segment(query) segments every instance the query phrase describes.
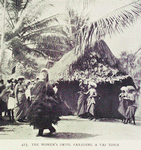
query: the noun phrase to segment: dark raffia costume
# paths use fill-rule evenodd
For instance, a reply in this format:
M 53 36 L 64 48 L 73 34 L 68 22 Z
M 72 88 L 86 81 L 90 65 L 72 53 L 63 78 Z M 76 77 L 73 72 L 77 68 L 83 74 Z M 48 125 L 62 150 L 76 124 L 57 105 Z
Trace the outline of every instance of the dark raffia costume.
M 33 92 L 34 90 L 34 100 L 30 107 L 29 108 L 27 112 L 27 117 L 30 123 L 30 125 L 33 125 L 34 127 L 34 129 L 51 129 L 52 127 L 52 123 L 56 125 L 59 119 L 59 115 L 60 109 L 58 106 L 58 102 L 55 98 L 55 94 L 53 89 L 51 85 L 50 84 L 45 82 L 46 81 L 38 81 L 35 86 Z

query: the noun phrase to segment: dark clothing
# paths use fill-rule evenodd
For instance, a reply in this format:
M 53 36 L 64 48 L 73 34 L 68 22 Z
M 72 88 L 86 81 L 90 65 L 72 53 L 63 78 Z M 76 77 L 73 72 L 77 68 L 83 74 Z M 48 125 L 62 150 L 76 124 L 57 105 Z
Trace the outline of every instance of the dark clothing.
M 0 95 L 1 93 L 5 88 L 5 85 L 1 85 L 0 88 Z
M 1 114 L 2 112 L 7 110 L 7 103 L 9 91 L 5 89 L 5 86 L 3 85 L 1 86 L 0 87 L 0 110 Z
M 126 115 L 127 119 L 132 119 L 132 118 L 135 114 L 137 107 L 135 103 L 135 101 L 128 100 L 128 107 L 126 111 Z
M 55 98 L 55 94 L 53 89 L 51 85 L 50 84 L 43 81 L 38 81 L 34 88 L 34 98 L 33 102 L 29 108 L 27 112 L 27 117 L 30 123 L 30 124 L 34 126 L 34 128 L 41 129 L 48 129 L 52 128 L 52 123 L 56 125 L 59 119 L 59 115 L 60 109 L 58 104 L 59 104 L 57 100 Z
M 119 97 L 119 101 L 120 99 L 118 110 L 120 114 L 125 118 L 123 119 L 131 120 L 132 118 L 135 114 L 137 107 L 135 103 L 135 101 L 127 100 L 129 99 L 124 99 Z
M 123 98 L 119 97 L 119 105 L 118 110 L 121 115 L 125 118 L 126 118 L 126 111 L 128 106 L 127 105 L 126 99 L 125 101 Z
M 15 120 L 19 120 L 24 118 L 25 117 L 28 106 L 28 105 L 25 94 L 25 86 L 23 85 L 17 84 L 15 88 L 15 97 L 17 100 L 16 105 L 14 111 L 14 116 Z
M 77 108 L 77 115 L 80 116 L 86 113 L 87 111 L 86 112 L 87 108 L 87 97 L 82 90 L 81 92 L 80 90 L 79 94 L 80 94 L 78 99 Z

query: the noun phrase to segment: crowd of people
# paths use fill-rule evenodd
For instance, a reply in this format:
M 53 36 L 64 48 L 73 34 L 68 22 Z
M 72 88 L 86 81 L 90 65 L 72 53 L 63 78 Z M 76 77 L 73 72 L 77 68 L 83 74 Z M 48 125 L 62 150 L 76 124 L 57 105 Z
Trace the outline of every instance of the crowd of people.
M 32 96 L 32 90 L 36 81 L 37 80 L 31 81 L 29 81 L 29 80 L 25 82 L 25 80 L 24 76 L 20 76 L 15 79 L 14 78 L 10 78 L 8 79 L 6 84 L 5 85 L 3 79 L 1 79 L 0 84 L 0 104 L 1 102 L 0 109 L 0 120 L 3 120 L 2 116 L 2 112 L 6 112 L 5 113 L 6 116 L 8 113 L 9 118 L 9 121 L 17 121 L 21 122 L 25 120 L 26 112 L 31 103 L 32 99 L 31 94 Z M 30 86 L 30 92 L 28 92 L 29 88 Z M 28 99 L 27 97 L 28 95 Z
M 55 129 L 52 124 L 57 124 L 57 122 L 61 119 L 59 118 L 62 114 L 61 113 L 62 111 L 60 106 L 61 102 L 57 94 L 57 85 L 56 83 L 52 85 L 49 83 L 48 78 L 48 72 L 46 68 L 42 69 L 39 76 L 34 80 L 25 80 L 24 76 L 20 76 L 16 79 L 10 78 L 12 79 L 7 80 L 7 82 L 5 86 L 3 80 L 0 81 L 0 118 L 2 121 L 2 112 L 5 112 L 5 116 L 8 112 L 9 120 L 10 121 L 16 121 L 17 123 L 22 122 L 28 121 L 30 124 L 34 126 L 34 128 L 39 129 L 38 136 L 42 136 L 43 134 L 43 130 L 45 129 L 49 129 L 50 133 L 56 132 L 55 131 Z
M 53 125 L 59 121 L 62 114 L 62 105 L 63 101 L 61 100 L 59 96 L 57 87 L 57 83 L 51 85 L 49 82 L 49 77 L 47 68 L 43 68 L 37 78 L 33 80 L 25 80 L 24 76 L 20 76 L 16 79 L 11 78 L 7 80 L 7 82 L 5 85 L 3 80 L 0 80 L 0 120 L 3 120 L 2 112 L 9 116 L 9 121 L 16 121 L 17 123 L 22 122 L 28 121 L 34 128 L 39 130 L 37 136 L 42 136 L 44 129 L 49 129 L 50 133 L 52 133 L 56 131 Z M 79 86 L 80 88 L 78 101 L 77 106 L 77 115 L 84 118 L 95 119 L 95 106 L 97 102 L 101 97 L 96 90 L 97 84 L 93 82 L 88 81 L 86 85 L 84 82 L 86 81 L 81 80 Z M 133 120 L 135 125 L 135 119 L 134 117 L 136 109 L 137 109 L 136 100 L 137 95 L 134 86 L 128 86 L 126 87 L 122 87 L 119 96 L 119 106 L 118 111 L 122 114 L 124 123 L 129 123 Z

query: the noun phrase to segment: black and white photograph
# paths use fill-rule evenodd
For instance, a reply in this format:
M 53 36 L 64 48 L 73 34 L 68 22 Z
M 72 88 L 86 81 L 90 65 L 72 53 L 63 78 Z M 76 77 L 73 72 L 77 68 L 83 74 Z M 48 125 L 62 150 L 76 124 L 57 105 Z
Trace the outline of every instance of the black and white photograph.
M 141 0 L 0 0 L 0 150 L 26 150 L 39 149 L 44 150 L 65 149 L 94 149 L 98 150 L 121 149 L 140 149 L 141 133 Z

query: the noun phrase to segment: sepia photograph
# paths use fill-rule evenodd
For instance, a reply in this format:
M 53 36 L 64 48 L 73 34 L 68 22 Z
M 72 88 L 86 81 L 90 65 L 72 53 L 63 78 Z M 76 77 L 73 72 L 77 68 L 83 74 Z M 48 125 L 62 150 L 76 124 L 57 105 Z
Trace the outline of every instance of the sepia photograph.
M 141 0 L 0 0 L 0 150 L 24 150 L 69 149 L 94 149 L 98 150 L 121 149 L 119 150 L 132 148 L 137 150 L 141 148 L 140 141 L 141 143 Z

